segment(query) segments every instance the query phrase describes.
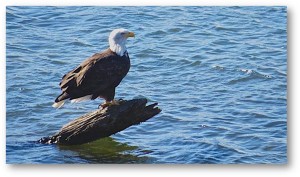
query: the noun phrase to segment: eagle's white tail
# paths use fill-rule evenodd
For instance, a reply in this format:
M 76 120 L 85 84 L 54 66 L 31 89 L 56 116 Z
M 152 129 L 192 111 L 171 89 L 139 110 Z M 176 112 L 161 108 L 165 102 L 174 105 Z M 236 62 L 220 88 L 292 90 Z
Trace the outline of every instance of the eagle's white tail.
M 51 106 L 58 109 L 64 105 L 64 100 L 61 100 L 63 101 L 56 102 Z
M 79 98 L 73 99 L 72 98 L 71 103 L 76 103 L 88 100 L 91 100 L 92 96 L 93 95 L 87 95 Z

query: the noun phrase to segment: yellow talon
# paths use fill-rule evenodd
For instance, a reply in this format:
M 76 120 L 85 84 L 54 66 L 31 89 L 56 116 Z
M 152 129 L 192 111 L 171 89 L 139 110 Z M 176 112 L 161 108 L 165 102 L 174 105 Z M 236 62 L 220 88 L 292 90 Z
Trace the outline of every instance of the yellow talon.
M 113 101 L 108 101 L 107 103 L 107 101 L 104 103 L 100 105 L 103 109 L 104 108 L 116 105 L 120 105 L 120 103 L 116 100 L 111 100 Z

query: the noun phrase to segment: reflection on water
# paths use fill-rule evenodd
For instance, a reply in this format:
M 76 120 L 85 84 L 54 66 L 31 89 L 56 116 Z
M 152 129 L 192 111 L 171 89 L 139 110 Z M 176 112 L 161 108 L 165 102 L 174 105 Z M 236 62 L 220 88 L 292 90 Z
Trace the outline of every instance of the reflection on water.
M 58 145 L 59 150 L 64 154 L 68 156 L 68 154 L 74 156 L 74 153 L 76 153 L 75 157 L 76 156 L 87 161 L 87 163 L 150 163 L 151 159 L 145 156 L 142 156 L 142 153 L 147 151 L 141 151 L 141 154 L 136 154 L 130 153 L 134 150 L 137 151 L 139 147 L 134 146 L 130 146 L 124 143 L 120 143 L 116 141 L 112 138 L 108 137 L 109 138 L 104 138 L 93 142 L 84 144 L 82 145 L 76 145 L 70 146 Z

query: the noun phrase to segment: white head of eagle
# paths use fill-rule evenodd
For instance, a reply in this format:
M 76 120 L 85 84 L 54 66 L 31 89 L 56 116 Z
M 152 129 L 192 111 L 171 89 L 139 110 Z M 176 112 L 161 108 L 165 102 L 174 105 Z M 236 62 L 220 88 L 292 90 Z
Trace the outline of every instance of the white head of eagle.
M 120 29 L 116 29 L 111 32 L 109 36 L 109 48 L 114 52 L 120 56 L 123 56 L 127 50 L 125 45 L 128 37 L 133 37 L 135 36 L 134 33 L 122 28 Z
M 52 106 L 56 108 L 60 108 L 64 104 L 65 100 L 70 100 L 74 103 L 86 100 L 93 100 L 97 98 L 101 98 L 105 99 L 105 104 L 112 103 L 114 102 L 115 90 L 125 76 L 128 72 L 130 68 L 130 59 L 126 47 L 126 41 L 128 37 L 135 37 L 134 33 L 129 31 L 125 29 L 115 29 L 110 33 L 109 38 L 109 48 L 99 53 L 97 53 L 88 58 L 75 68 L 63 76 L 61 81 L 59 85 L 61 89 L 62 93 L 55 99 L 55 102 Z

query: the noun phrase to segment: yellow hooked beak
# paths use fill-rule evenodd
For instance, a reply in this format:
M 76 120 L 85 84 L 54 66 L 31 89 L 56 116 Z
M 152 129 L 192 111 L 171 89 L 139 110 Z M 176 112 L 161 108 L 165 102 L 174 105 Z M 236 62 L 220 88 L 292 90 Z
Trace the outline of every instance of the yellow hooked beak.
M 126 37 L 135 37 L 135 34 L 132 32 L 128 32 L 126 35 Z

